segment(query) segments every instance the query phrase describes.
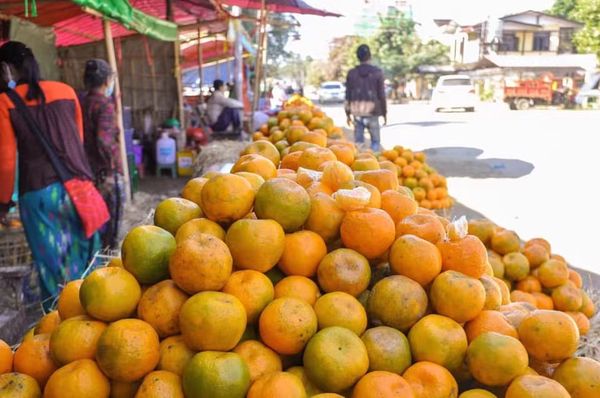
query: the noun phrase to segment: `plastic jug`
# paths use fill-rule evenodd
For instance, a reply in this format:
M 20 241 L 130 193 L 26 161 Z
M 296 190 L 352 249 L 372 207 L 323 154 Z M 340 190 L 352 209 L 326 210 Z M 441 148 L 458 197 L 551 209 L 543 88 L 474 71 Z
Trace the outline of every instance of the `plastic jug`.
M 171 165 L 175 164 L 176 160 L 176 142 L 173 138 L 169 137 L 168 132 L 163 132 L 160 139 L 156 142 L 156 159 L 158 165 Z

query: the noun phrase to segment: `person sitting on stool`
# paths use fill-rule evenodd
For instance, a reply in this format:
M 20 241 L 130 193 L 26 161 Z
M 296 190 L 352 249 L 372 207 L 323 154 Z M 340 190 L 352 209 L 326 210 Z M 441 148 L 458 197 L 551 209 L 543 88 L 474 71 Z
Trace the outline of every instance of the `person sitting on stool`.
M 241 120 L 240 113 L 243 108 L 243 103 L 240 101 L 226 97 L 225 92 L 226 87 L 223 81 L 218 79 L 213 82 L 214 91 L 207 102 L 207 113 L 211 128 L 216 132 L 230 132 L 239 133 L 241 130 Z

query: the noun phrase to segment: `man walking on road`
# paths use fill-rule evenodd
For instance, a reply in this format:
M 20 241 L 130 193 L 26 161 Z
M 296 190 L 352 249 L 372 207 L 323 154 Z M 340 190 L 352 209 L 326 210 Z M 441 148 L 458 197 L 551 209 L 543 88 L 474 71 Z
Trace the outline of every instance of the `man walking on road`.
M 383 73 L 380 68 L 370 64 L 371 57 L 370 48 L 365 44 L 361 44 L 357 50 L 357 56 L 360 62 L 358 66 L 348 72 L 346 84 L 346 97 L 345 108 L 348 126 L 354 124 L 355 132 L 355 141 L 358 143 L 364 143 L 364 130 L 368 128 L 371 138 L 371 148 L 375 151 L 381 150 L 380 139 L 380 133 L 379 116 L 383 117 L 384 125 L 387 124 L 387 108 Z

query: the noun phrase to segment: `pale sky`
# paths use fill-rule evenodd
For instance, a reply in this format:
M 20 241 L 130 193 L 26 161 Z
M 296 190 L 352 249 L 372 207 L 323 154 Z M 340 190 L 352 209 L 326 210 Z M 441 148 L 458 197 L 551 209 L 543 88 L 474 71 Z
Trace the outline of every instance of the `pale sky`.
M 333 38 L 355 33 L 356 24 L 363 14 L 372 13 L 379 11 L 385 12 L 387 6 L 396 3 L 396 0 L 304 0 L 312 6 L 343 14 L 342 18 L 308 16 L 302 15 L 296 16 L 300 23 L 301 40 L 288 43 L 288 49 L 306 56 L 310 55 L 314 58 L 323 59 L 327 57 L 329 43 Z M 411 4 L 414 18 L 420 25 L 421 34 L 426 35 L 432 30 L 433 19 L 454 19 L 462 24 L 469 24 L 483 21 L 489 16 L 498 17 L 531 9 L 543 11 L 551 7 L 555 0 L 404 0 L 405 3 Z

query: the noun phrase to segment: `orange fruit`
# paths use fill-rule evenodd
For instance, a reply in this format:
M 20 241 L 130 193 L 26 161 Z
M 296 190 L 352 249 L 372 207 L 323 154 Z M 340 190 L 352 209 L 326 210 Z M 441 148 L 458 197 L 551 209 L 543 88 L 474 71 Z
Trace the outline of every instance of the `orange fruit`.
M 538 273 L 537 276 L 543 287 L 548 288 L 552 288 L 557 287 L 567 282 L 569 278 L 569 274 L 567 265 L 563 261 L 551 259 L 542 264 L 537 270 Z
M 340 227 L 344 217 L 344 212 L 338 206 L 335 200 L 329 196 L 322 193 L 318 193 L 311 198 L 311 208 L 309 216 L 305 224 L 305 229 L 317 233 L 324 241 L 329 242 L 336 239 L 339 235 Z
M 286 232 L 292 232 L 301 228 L 310 214 L 310 197 L 306 191 L 298 184 L 288 179 L 282 178 L 275 178 L 262 185 L 257 194 L 254 209 L 256 214 L 259 219 L 271 219 L 276 221 L 283 227 Z
M 502 257 L 493 251 L 489 250 L 488 251 L 488 262 L 492 268 L 495 277 L 500 278 L 504 278 L 505 268 L 504 269 L 504 264 L 502 260 Z
M 15 372 L 16 373 L 10 373 L 0 374 L 0 398 L 41 398 L 42 394 L 39 386 L 36 380 L 29 375 Z
M 468 345 L 466 333 L 461 326 L 450 318 L 434 314 L 423 317 L 410 329 L 408 336 L 414 361 L 429 361 L 445 367 L 450 370 L 458 369 L 462 365 Z
M 502 279 L 495 277 L 493 277 L 493 278 L 500 290 L 501 294 L 501 303 L 502 305 L 509 304 L 510 302 L 510 292 L 509 287 L 506 282 Z
M 257 193 L 259 188 L 260 188 L 265 181 L 263 177 L 258 174 L 247 172 L 236 172 L 238 173 L 233 173 L 244 178 L 249 182 L 255 194 Z M 294 172 L 291 169 L 290 172 Z M 279 173 L 280 169 L 279 171 L 278 169 L 278 175 Z
M 366 347 L 369 359 L 369 370 L 374 372 L 378 370 L 401 374 L 411 365 L 412 361 L 411 351 L 409 342 L 405 335 L 396 329 L 385 326 L 378 326 L 367 330 L 361 337 L 361 339 Z
M 291 152 L 283 156 L 280 166 L 282 168 L 290 169 L 295 171 L 296 170 L 300 167 L 299 164 L 300 157 L 302 156 L 302 151 L 297 151 L 295 152 Z
M 302 398 L 306 397 L 306 392 L 301 380 L 297 376 L 287 372 L 276 372 L 267 374 L 261 377 L 252 384 L 247 394 L 247 398 L 276 398 L 285 396 L 291 398 Z
M 468 225 L 468 234 L 473 235 L 477 237 L 481 240 L 484 245 L 489 246 L 495 229 L 495 225 L 490 221 L 486 219 L 476 219 L 474 220 L 469 220 Z
M 176 240 L 170 233 L 163 229 L 155 226 L 138 226 L 130 230 L 125 237 L 121 250 L 121 254 L 124 268 L 132 274 L 141 284 L 153 284 L 168 278 L 168 261 L 176 246 Z
M 179 289 L 173 280 L 165 280 L 149 287 L 142 296 L 138 305 L 138 317 L 145 321 L 153 327 L 161 338 L 175 335 L 180 333 L 179 322 L 179 311 L 189 296 Z
M 4 340 L 0 339 L 0 375 L 2 374 L 11 372 L 13 368 L 13 358 L 14 354 L 11 348 Z
M 350 249 L 343 248 L 334 250 L 326 255 L 320 263 L 317 272 L 317 276 L 319 285 L 324 292 L 342 291 L 356 297 L 366 290 L 369 284 L 371 277 L 371 269 L 368 261 L 362 254 Z
M 183 375 L 182 380 L 183 390 L 186 397 L 236 398 L 245 398 L 250 385 L 250 375 L 248 367 L 242 357 L 236 353 L 231 353 L 211 351 L 205 351 L 195 355 L 185 369 Z
M 80 359 L 66 365 L 55 371 L 49 379 L 44 389 L 44 398 L 76 397 L 105 398 L 109 396 L 110 390 L 110 384 L 108 379 L 100 370 L 95 361 L 88 359 Z
M 223 241 L 224 241 L 226 233 L 224 229 L 218 224 L 205 218 L 196 218 L 185 223 L 179 228 L 175 236 L 177 244 L 189 239 L 198 239 L 201 233 L 211 235 Z
M 225 241 L 230 250 L 234 266 L 239 269 L 251 269 L 262 272 L 266 272 L 275 266 L 283 253 L 285 245 L 285 234 L 283 229 L 280 224 L 273 220 L 261 220 L 243 219 L 235 222 L 228 230 Z
M 169 269 L 172 278 L 179 288 L 189 294 L 193 294 L 201 291 L 214 290 L 221 290 L 227 281 L 231 273 L 233 265 L 233 259 L 228 247 L 223 241 L 211 235 L 205 234 L 200 234 L 195 240 L 186 240 L 178 244 L 176 249 L 170 258 Z
M 531 293 L 534 298 L 536 302 L 535 306 L 539 309 L 552 310 L 554 309 L 554 303 L 551 297 L 543 293 L 539 292 L 534 292 L 532 293 Z
M 416 201 L 409 197 L 395 190 L 388 190 L 381 193 L 381 208 L 388 213 L 394 222 L 396 224 L 408 216 L 416 214 L 418 209 L 418 205 Z
M 516 289 L 529 293 L 537 292 L 541 292 L 542 288 L 541 284 L 537 278 L 530 275 L 518 281 L 518 283 L 515 286 Z
M 557 367 L 553 374 L 553 379 L 561 384 L 568 392 L 572 398 L 590 398 L 600 396 L 600 363 L 590 358 L 577 357 L 567 359 Z
M 180 334 L 176 336 L 172 336 L 165 339 L 160 342 L 159 350 L 160 356 L 157 368 L 159 370 L 165 370 L 178 375 L 181 376 L 185 367 L 195 353 L 186 346 L 183 338 Z
M 491 246 L 494 251 L 501 255 L 504 255 L 513 252 L 518 252 L 520 249 L 520 240 L 518 235 L 513 231 L 502 229 L 497 229 L 493 235 L 491 241 Z
M 381 208 L 381 194 L 377 188 L 370 184 L 366 183 L 362 181 L 354 180 L 351 185 L 349 184 L 352 188 L 357 188 L 361 187 L 367 189 L 371 195 L 366 207 L 376 208 L 377 209 Z M 352 208 L 348 210 L 353 210 Z
M 314 396 L 318 396 L 322 391 L 317 387 L 315 385 L 308 377 L 305 370 L 303 366 L 296 366 L 286 369 L 286 372 L 290 373 L 297 376 L 301 381 L 305 389 L 306 393 L 308 397 L 314 398 Z M 331 394 L 333 398 L 339 396 L 336 394 Z
M 410 386 L 406 380 L 400 376 L 396 374 L 384 371 L 373 371 L 362 377 L 354 387 L 352 397 L 355 398 L 414 398 L 414 394 Z
M 336 156 L 337 160 L 349 166 L 353 164 L 355 157 L 355 152 L 352 146 L 348 145 L 345 145 L 341 143 L 336 143 L 329 146 L 329 148 Z
M 525 243 L 525 247 L 527 247 L 533 245 L 540 245 L 545 248 L 548 253 L 552 253 L 552 249 L 550 244 L 546 239 L 542 238 L 534 238 L 529 240 Z
M 317 330 L 317 317 L 312 307 L 304 301 L 295 298 L 287 297 L 276 299 L 267 305 L 260 316 L 259 323 L 259 329 L 261 340 L 268 346 L 280 354 L 291 355 L 300 353 Z
M 324 295 L 319 298 L 314 305 L 314 310 L 317 316 L 319 330 L 327 327 L 336 326 L 345 327 L 360 336 L 366 330 L 367 324 L 367 315 L 365 310 L 361 303 L 353 296 L 343 292 L 332 292 Z
M 505 276 L 508 280 L 515 281 L 519 281 L 525 279 L 528 275 L 530 271 L 530 267 L 529 262 L 526 256 L 521 253 L 517 252 L 512 252 L 504 255 L 503 260 L 505 272 Z
M 202 211 L 199 205 L 189 200 L 182 198 L 168 198 L 159 203 L 155 210 L 154 217 L 154 224 L 159 227 L 175 235 L 180 226 L 188 221 L 202 216 Z
M 86 277 L 80 288 L 80 300 L 83 307 L 89 315 L 97 319 L 109 322 L 124 318 L 132 314 L 135 310 L 141 295 L 141 288 L 134 276 L 124 269 L 116 267 L 98 268 Z
M 374 324 L 381 324 L 395 328 L 401 331 L 406 331 L 425 315 L 428 301 L 426 293 L 418 283 L 404 276 L 399 275 L 395 275 L 384 278 L 375 284 L 368 299 L 367 309 L 370 321 Z
M 371 208 L 360 210 L 347 212 L 342 222 L 340 231 L 342 240 L 345 246 L 356 251 L 369 259 L 373 259 L 379 257 L 390 248 L 395 239 L 395 228 L 394 223 L 390 216 L 382 210 Z
M 578 311 L 583 304 L 583 297 L 581 289 L 574 286 L 570 281 L 564 284 L 557 287 L 552 290 L 552 297 L 554 304 L 555 309 L 562 311 Z
M 447 271 L 442 273 L 434 280 L 430 290 L 430 297 L 432 305 L 437 313 L 448 317 L 459 323 L 465 322 L 475 318 L 484 308 L 486 297 L 485 289 L 480 281 L 476 279 L 455 271 Z
M 185 342 L 191 349 L 199 351 L 211 350 L 228 351 L 234 348 L 239 342 L 246 327 L 247 318 L 245 309 L 241 302 L 234 296 L 226 293 L 210 291 L 205 291 L 197 294 L 188 299 L 182 307 L 179 318 L 181 333 Z
M 318 193 L 323 193 L 327 195 L 331 195 L 333 192 L 328 186 L 321 182 L 312 182 L 306 189 L 307 192 L 311 198 Z
M 394 273 L 406 276 L 424 286 L 428 285 L 440 272 L 442 267 L 442 258 L 439 250 L 435 245 L 414 235 L 407 234 L 399 237 L 394 243 L 390 249 L 389 260 L 391 269 Z
M 406 370 L 403 375 L 404 379 L 408 382 L 412 389 L 415 398 L 457 398 L 458 394 L 458 386 L 456 381 L 450 372 L 440 365 L 424 361 L 426 362 L 417 362 Z
M 285 274 L 311 277 L 316 274 L 319 263 L 327 253 L 327 247 L 322 237 L 318 234 L 314 232 L 305 230 L 285 235 L 285 244 L 283 253 L 279 261 L 279 267 Z
M 476 237 L 472 235 L 468 235 L 463 238 L 456 240 L 443 240 L 438 242 L 437 245 L 442 257 L 442 270 L 446 271 L 450 270 L 460 272 L 464 274 L 475 278 L 479 278 L 484 275 L 487 263 L 487 250 L 481 241 Z
M 482 389 L 472 389 L 470 390 L 464 391 L 464 392 L 460 394 L 458 398 L 497 398 L 497 396 L 490 392 Z
M 528 357 L 526 349 L 516 338 L 493 332 L 485 332 L 474 339 L 470 344 L 467 350 L 466 359 L 469 369 L 474 378 L 481 383 L 488 386 L 502 386 L 506 385 L 526 371 L 528 364 Z
M 572 356 L 577 349 L 579 338 L 579 332 L 576 324 L 570 316 L 562 312 L 547 310 L 537 310 L 532 313 L 522 321 L 518 329 L 518 333 L 521 341 L 527 350 L 531 357 L 539 361 L 554 362 L 564 360 Z
M 338 161 L 333 161 L 325 163 L 323 170 L 323 175 L 320 181 L 327 186 L 334 192 L 341 188 L 346 184 L 354 180 L 354 175 L 352 169 L 348 166 L 342 162 Z
M 180 376 L 170 372 L 162 370 L 158 370 L 150 373 L 144 378 L 136 394 L 136 398 L 160 398 L 164 397 L 175 398 L 184 398 Z
M 399 186 L 397 173 L 391 171 L 386 169 L 380 169 L 378 170 L 370 170 L 357 173 L 357 179 L 366 183 L 370 184 L 374 186 L 378 189 L 380 193 L 390 190 L 396 191 Z
M 202 177 L 197 177 L 189 180 L 186 184 L 183 189 L 181 193 L 181 197 L 185 199 L 189 200 L 195 203 L 199 206 L 201 206 L 201 192 L 203 187 L 208 180 L 208 178 Z
M 74 317 L 62 322 L 54 331 L 51 335 L 49 346 L 51 355 L 56 364 L 61 366 L 80 359 L 94 359 L 96 355 L 97 345 L 99 339 L 101 335 L 108 326 L 104 323 L 85 316 Z
M 554 380 L 542 376 L 532 375 L 524 375 L 515 379 L 510 385 L 506 391 L 505 398 L 535 398 L 539 397 L 550 398 L 570 398 L 571 396 L 564 387 Z
M 409 178 L 414 176 L 416 171 L 414 167 L 410 165 L 407 165 L 402 167 L 402 176 L 405 177 Z
M 222 291 L 232 295 L 239 299 L 246 311 L 248 323 L 255 323 L 263 309 L 274 299 L 275 291 L 272 283 L 267 276 L 257 271 L 251 270 L 235 271 L 228 280 Z
M 63 288 L 59 296 L 57 304 L 57 309 L 61 319 L 65 320 L 69 318 L 81 315 L 85 315 L 85 311 L 82 306 L 79 299 L 79 292 L 83 279 L 79 279 L 68 282 Z
M 585 314 L 588 318 L 592 318 L 596 312 L 595 305 L 586 292 L 582 290 L 582 300 L 583 304 L 581 308 L 578 310 Z
M 308 169 L 315 170 L 319 170 L 320 166 L 324 163 L 328 161 L 336 161 L 337 159 L 335 154 L 331 150 L 327 148 L 315 147 L 305 149 L 299 159 L 299 166 Z
M 350 167 L 355 171 L 360 171 L 379 170 L 380 168 L 379 162 L 375 158 L 371 157 L 362 158 L 356 157 L 354 161 Z
M 523 249 L 523 253 L 527 258 L 530 264 L 531 268 L 536 268 L 542 264 L 550 259 L 550 254 L 544 246 L 540 244 L 529 244 L 531 245 L 526 244 Z
M 257 154 L 248 154 L 240 156 L 240 157 L 233 166 L 230 172 L 232 173 L 245 172 L 254 173 L 260 175 L 265 181 L 275 177 L 277 173 L 276 168 L 272 161 L 264 156 Z
M 393 173 L 396 177 L 397 180 L 397 178 L 401 172 L 400 168 L 391 161 L 387 160 L 379 161 L 380 167 L 383 170 L 388 170 Z
M 282 368 L 282 364 L 281 359 L 278 354 L 260 342 L 255 340 L 248 340 L 241 343 L 232 351 L 240 355 L 248 366 L 250 375 L 250 380 L 252 383 L 264 375 L 270 374 L 276 372 L 281 372 Z
M 485 310 L 494 310 L 498 308 L 503 302 L 503 297 L 501 289 L 496 282 L 493 277 L 487 275 L 483 275 L 479 280 L 484 287 L 486 293 L 486 297 L 484 307 Z
M 358 187 L 350 189 L 341 189 L 336 192 L 332 196 L 335 200 L 339 208 L 346 212 L 359 210 L 364 209 L 368 207 L 370 202 L 371 194 L 367 188 L 363 187 Z
M 302 125 L 298 126 L 294 126 L 290 127 L 287 131 L 287 139 L 290 144 L 292 144 L 299 141 L 305 134 L 309 132 L 309 129 Z
M 566 312 L 575 322 L 579 330 L 580 335 L 585 335 L 589 332 L 590 326 L 590 321 L 583 313 L 579 312 Z
M 38 334 L 26 340 L 24 340 L 14 354 L 14 358 L 13 367 L 15 372 L 22 373 L 27 375 L 33 377 L 41 388 L 45 387 L 46 382 L 51 375 L 58 367 L 51 357 L 49 345 L 50 341 L 50 334 Z
M 248 145 L 244 149 L 240 154 L 241 156 L 249 154 L 257 154 L 261 155 L 270 160 L 276 168 L 279 164 L 280 160 L 280 154 L 278 149 L 271 142 L 267 141 L 258 141 L 252 143 Z
M 437 216 L 424 214 L 417 214 L 406 217 L 396 225 L 396 235 L 397 237 L 408 234 L 415 235 L 432 243 L 436 244 L 446 236 L 445 228 Z
M 251 185 L 246 179 L 238 175 L 228 174 L 223 174 L 212 178 L 203 186 L 201 198 L 202 209 L 207 218 L 213 221 L 221 223 L 229 223 L 242 218 L 249 213 L 253 205 L 255 195 Z
M 303 355 L 303 362 L 308 376 L 317 386 L 325 391 L 340 392 L 352 386 L 367 372 L 369 365 L 368 355 L 364 344 L 356 334 L 345 328 L 335 326 L 326 328 L 318 332 L 308 343 Z
M 150 325 L 143 321 L 135 319 L 123 319 L 113 323 L 108 326 L 98 340 L 96 359 L 103 372 L 110 378 L 114 380 L 131 382 L 141 378 L 153 370 L 159 361 L 160 356 L 158 335 Z
M 60 323 L 61 321 L 58 311 L 55 310 L 50 312 L 43 316 L 36 326 L 34 332 L 36 334 L 45 334 L 45 333 L 49 334 L 53 332 Z
M 319 288 L 311 279 L 301 276 L 289 276 L 282 279 L 275 285 L 274 290 L 275 294 L 274 295 L 275 298 L 289 297 L 296 298 L 305 302 L 312 306 L 314 305 L 320 295 Z
M 531 312 L 535 311 L 535 306 L 525 302 L 514 302 L 509 304 L 503 305 L 498 308 L 498 311 L 502 313 L 506 317 L 510 324 L 514 326 L 517 330 L 523 320 L 529 316 Z
M 583 287 L 583 281 L 581 275 L 576 271 L 572 269 L 569 269 L 569 279 L 575 286 L 576 287 L 580 289 Z
M 512 302 L 525 302 L 535 306 L 537 305 L 537 301 L 536 299 L 532 294 L 518 290 L 513 290 L 510 294 L 510 298 Z
M 484 310 L 475 318 L 466 323 L 464 327 L 468 341 L 471 342 L 480 335 L 487 332 L 494 332 L 512 337 L 518 339 L 518 334 L 516 328 L 510 324 L 507 318 L 501 312 L 488 310 Z

